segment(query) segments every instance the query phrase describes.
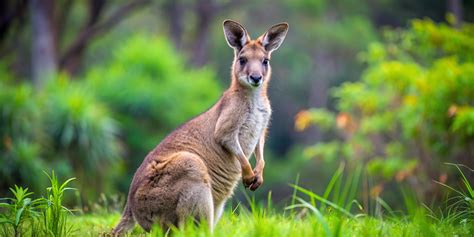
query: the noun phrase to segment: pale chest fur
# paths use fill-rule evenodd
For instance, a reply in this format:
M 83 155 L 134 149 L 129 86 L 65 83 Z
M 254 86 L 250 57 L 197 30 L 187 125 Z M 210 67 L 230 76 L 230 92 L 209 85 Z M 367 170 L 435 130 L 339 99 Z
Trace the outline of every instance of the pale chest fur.
M 271 115 L 271 108 L 269 103 L 263 99 L 257 97 L 252 99 L 248 102 L 246 113 L 242 116 L 243 122 L 238 134 L 240 144 L 243 151 L 247 158 L 252 154 L 262 134 L 265 130 L 268 125 L 269 120 Z

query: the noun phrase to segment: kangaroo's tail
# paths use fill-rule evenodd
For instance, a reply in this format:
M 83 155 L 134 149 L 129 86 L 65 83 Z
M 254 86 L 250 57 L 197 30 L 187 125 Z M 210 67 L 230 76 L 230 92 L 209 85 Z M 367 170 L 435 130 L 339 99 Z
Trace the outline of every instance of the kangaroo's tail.
M 121 218 L 119 223 L 117 225 L 112 231 L 112 235 L 114 236 L 118 236 L 125 233 L 129 230 L 134 227 L 135 221 L 130 206 L 128 201 L 125 207 Z

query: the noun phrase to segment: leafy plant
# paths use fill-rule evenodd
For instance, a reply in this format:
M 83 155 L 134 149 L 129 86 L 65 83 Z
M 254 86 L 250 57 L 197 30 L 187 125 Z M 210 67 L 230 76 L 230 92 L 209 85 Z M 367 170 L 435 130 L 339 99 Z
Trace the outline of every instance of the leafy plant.
M 71 178 L 60 184 L 53 170 L 51 176 L 45 173 L 48 177 L 50 181 L 51 185 L 47 190 L 47 194 L 46 203 L 45 207 L 43 211 L 43 222 L 45 229 L 46 234 L 58 237 L 63 236 L 68 236 L 72 231 L 72 226 L 68 224 L 67 218 L 69 213 L 72 211 L 62 205 L 62 203 L 65 191 L 75 189 L 68 187 L 68 184 L 76 178 Z
M 450 185 L 436 181 L 435 182 L 455 194 L 450 196 L 446 201 L 447 204 L 445 210 L 440 209 L 438 214 L 429 208 L 427 208 L 430 212 L 431 217 L 440 221 L 446 221 L 450 223 L 465 225 L 474 220 L 474 190 L 472 185 L 461 168 L 463 166 L 458 164 L 448 163 L 447 164 L 455 167 L 461 177 L 461 186 L 457 188 L 451 185 Z M 471 168 L 466 167 L 469 172 L 474 172 Z
M 8 202 L 4 202 L 0 203 L 0 210 L 2 210 L 6 213 L 0 213 L 0 225 L 2 225 L 4 233 L 10 233 L 7 226 L 11 226 L 13 230 L 13 235 L 16 237 L 22 235 L 23 229 L 22 227 L 27 223 L 31 225 L 40 217 L 41 213 L 40 211 L 44 203 L 44 199 L 32 199 L 30 196 L 34 193 L 28 192 L 28 188 L 23 188 L 16 185 L 10 189 L 14 196 L 13 198 L 2 198 Z
M 59 182 L 53 170 L 51 176 L 45 173 L 48 176 L 51 186 L 47 189 L 46 198 L 42 198 L 32 199 L 33 192 L 28 192 L 28 188 L 23 188 L 16 185 L 10 189 L 14 196 L 13 198 L 3 198 L 6 202 L 0 203 L 0 226 L 5 236 L 13 235 L 20 236 L 27 233 L 33 236 L 69 236 L 73 231 L 72 226 L 68 221 L 68 217 L 72 212 L 62 204 L 65 191 L 73 189 L 67 186 L 74 178 L 69 179 L 62 183 Z

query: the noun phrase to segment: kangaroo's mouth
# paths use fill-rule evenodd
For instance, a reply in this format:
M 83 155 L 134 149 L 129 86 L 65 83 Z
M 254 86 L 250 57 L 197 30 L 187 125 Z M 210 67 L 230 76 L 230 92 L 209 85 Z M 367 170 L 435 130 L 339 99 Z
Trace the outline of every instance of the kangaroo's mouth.
M 240 75 L 238 78 L 238 80 L 240 84 L 249 88 L 258 88 L 262 84 L 263 80 L 255 81 L 251 80 L 247 75 Z
M 261 81 L 257 82 L 252 82 L 254 81 L 250 80 L 247 82 L 253 87 L 258 87 L 262 84 Z

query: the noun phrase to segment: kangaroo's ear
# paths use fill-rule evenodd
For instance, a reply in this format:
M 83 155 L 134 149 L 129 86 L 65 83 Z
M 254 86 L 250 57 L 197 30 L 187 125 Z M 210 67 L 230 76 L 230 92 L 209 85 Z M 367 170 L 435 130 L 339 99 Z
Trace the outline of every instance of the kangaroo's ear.
M 237 22 L 230 20 L 225 20 L 223 23 L 224 34 L 227 42 L 229 46 L 239 51 L 240 51 L 245 44 L 249 41 L 250 41 L 250 38 L 247 32 L 243 26 Z
M 273 26 L 263 35 L 259 38 L 266 51 L 269 52 L 273 51 L 279 48 L 280 44 L 281 45 L 285 38 L 288 31 L 289 26 L 288 23 L 284 22 L 285 23 L 280 23 Z

